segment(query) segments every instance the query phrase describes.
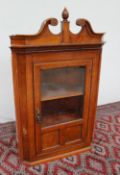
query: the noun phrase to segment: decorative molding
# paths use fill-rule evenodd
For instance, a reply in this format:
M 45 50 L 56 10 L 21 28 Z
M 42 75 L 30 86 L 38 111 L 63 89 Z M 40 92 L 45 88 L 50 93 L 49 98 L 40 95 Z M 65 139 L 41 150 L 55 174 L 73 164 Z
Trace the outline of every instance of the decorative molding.
M 103 43 L 99 44 L 94 44 L 82 45 L 76 44 L 78 45 L 72 45 L 74 44 L 69 45 L 65 44 L 66 45 L 62 44 L 64 45 L 52 45 L 46 46 L 48 45 L 44 46 L 35 46 L 37 47 L 33 46 L 17 46 L 11 47 L 12 50 L 18 53 L 23 54 L 39 53 L 42 52 L 54 52 L 58 51 L 60 52 L 69 51 L 73 52 L 74 51 L 87 50 L 91 49 L 89 50 L 101 50 Z
M 16 47 L 20 48 L 19 47 L 19 46 L 24 47 L 24 45 L 30 46 L 34 47 L 44 45 L 57 45 L 70 44 L 74 45 L 75 44 L 85 45 L 85 44 L 89 45 L 90 44 L 94 44 L 92 45 L 98 44 L 98 45 L 103 43 L 102 41 L 102 37 L 104 33 L 95 33 L 92 28 L 90 22 L 85 19 L 77 19 L 75 24 L 81 27 L 81 31 L 79 33 L 75 34 L 72 33 L 69 28 L 69 22 L 68 20 L 69 14 L 66 8 L 63 9 L 62 16 L 63 20 L 61 22 L 61 32 L 58 34 L 53 34 L 49 29 L 49 25 L 55 26 L 58 24 L 58 20 L 55 18 L 50 18 L 44 21 L 43 22 L 39 31 L 38 32 L 38 33 L 31 35 L 15 35 L 10 37 L 11 39 L 11 48 Z

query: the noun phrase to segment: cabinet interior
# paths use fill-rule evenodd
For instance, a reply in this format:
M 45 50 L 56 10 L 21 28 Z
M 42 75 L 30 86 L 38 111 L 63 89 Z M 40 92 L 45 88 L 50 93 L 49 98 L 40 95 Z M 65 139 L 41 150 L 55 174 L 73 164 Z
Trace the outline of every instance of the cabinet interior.
M 41 106 L 42 126 L 44 127 L 71 121 L 77 120 L 82 118 L 83 110 L 84 97 L 85 71 L 85 67 L 80 66 L 78 67 L 68 67 L 58 68 L 43 70 L 41 72 L 41 84 L 40 82 L 41 88 Z

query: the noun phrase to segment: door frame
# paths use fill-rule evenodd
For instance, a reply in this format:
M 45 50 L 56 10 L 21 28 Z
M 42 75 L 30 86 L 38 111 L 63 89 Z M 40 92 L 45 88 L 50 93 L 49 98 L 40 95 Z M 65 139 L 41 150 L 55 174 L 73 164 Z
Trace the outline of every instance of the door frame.
M 41 61 L 35 62 L 33 64 L 33 74 L 34 88 L 33 86 L 34 92 L 34 107 L 35 111 L 34 112 L 35 114 L 38 108 L 41 109 L 40 101 L 41 97 L 40 90 L 40 79 L 41 81 L 40 72 L 42 70 L 55 68 L 72 67 L 84 66 L 86 67 L 85 84 L 85 93 L 84 100 L 83 119 L 82 136 L 83 141 L 85 141 L 85 137 L 87 134 L 87 128 L 89 124 L 86 122 L 88 118 L 89 106 L 89 102 L 91 86 L 90 87 L 91 83 L 92 67 L 92 57 L 90 60 L 90 58 L 88 59 L 83 59 L 77 60 L 79 59 L 60 61 L 51 61 L 39 62 Z M 40 135 L 41 137 L 41 124 L 38 124 L 35 119 L 35 134 L 36 150 L 36 154 L 40 154 L 42 151 L 42 146 L 41 142 L 42 142 Z M 38 140 L 38 136 L 39 134 L 39 138 Z

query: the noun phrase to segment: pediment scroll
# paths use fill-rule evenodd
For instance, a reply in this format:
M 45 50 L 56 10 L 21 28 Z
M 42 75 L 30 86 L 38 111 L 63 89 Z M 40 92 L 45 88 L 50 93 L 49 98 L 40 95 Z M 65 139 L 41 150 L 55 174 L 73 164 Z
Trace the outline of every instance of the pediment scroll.
M 49 18 L 44 21 L 43 22 L 39 31 L 38 32 L 38 33 L 31 35 L 19 35 L 11 36 L 12 44 L 13 46 L 16 42 L 19 45 L 23 45 L 34 46 L 39 45 L 37 46 L 44 45 L 55 45 L 74 44 L 82 44 L 80 45 L 89 44 L 102 44 L 102 37 L 104 33 L 95 33 L 92 28 L 91 25 L 88 20 L 84 19 L 77 19 L 76 21 L 76 25 L 81 27 L 81 31 L 79 33 L 75 34 L 73 34 L 70 30 L 70 22 L 68 21 L 69 15 L 68 11 L 65 7 L 62 13 L 61 30 L 59 34 L 53 34 L 50 30 L 48 25 L 57 26 L 58 22 L 59 21 L 55 18 Z

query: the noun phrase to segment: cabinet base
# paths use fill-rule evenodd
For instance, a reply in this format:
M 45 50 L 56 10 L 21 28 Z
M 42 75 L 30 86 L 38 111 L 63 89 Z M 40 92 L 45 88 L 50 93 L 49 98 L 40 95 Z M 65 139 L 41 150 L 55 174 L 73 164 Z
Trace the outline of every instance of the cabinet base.
M 27 165 L 32 166 L 43 163 L 45 163 L 59 159 L 70 156 L 76 154 L 82 153 L 88 151 L 92 150 L 91 149 L 91 146 L 90 146 L 77 150 L 66 153 L 60 155 L 54 156 L 47 158 L 36 160 L 31 162 L 29 161 L 23 161 L 23 163 Z

